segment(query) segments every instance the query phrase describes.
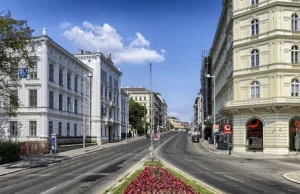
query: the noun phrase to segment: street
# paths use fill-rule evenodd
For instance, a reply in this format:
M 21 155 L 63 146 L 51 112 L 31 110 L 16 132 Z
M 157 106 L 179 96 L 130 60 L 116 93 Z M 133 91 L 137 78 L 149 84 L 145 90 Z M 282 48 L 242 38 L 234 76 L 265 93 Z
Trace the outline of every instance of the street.
M 16 173 L 0 177 L 0 193 L 3 194 L 14 193 L 27 194 L 44 193 L 42 194 L 59 193 L 99 193 L 99 191 L 104 191 L 108 184 L 125 171 L 139 161 L 149 153 L 150 140 L 144 139 L 140 139 L 129 143 L 124 146 L 124 144 L 77 157 L 48 165 L 39 167 Z M 175 133 L 162 134 L 160 141 L 155 143 L 154 148 L 160 145 L 160 143 L 169 139 Z
M 198 143 L 192 143 L 187 133 L 182 132 L 171 132 L 161 135 L 161 140 L 155 142 L 155 148 L 160 147 L 157 150 L 158 157 L 162 159 L 193 177 L 210 185 L 226 193 L 299 193 L 300 186 L 290 182 L 282 178 L 282 174 L 288 172 L 300 169 L 296 159 L 274 160 L 262 160 L 242 159 L 232 156 L 220 156 L 209 153 Z M 105 191 L 110 183 L 143 158 L 149 153 L 150 140 L 140 139 L 130 143 L 98 151 L 60 162 L 47 165 L 0 177 L 0 193 L 6 194 L 11 193 L 41 193 L 45 194 L 56 193 L 99 193 Z
M 250 159 L 242 159 L 232 156 L 222 156 L 210 154 L 203 149 L 199 143 L 193 143 L 185 132 L 179 132 L 174 138 L 164 145 L 163 145 L 159 151 L 159 157 L 188 174 L 226 193 L 290 193 L 299 193 L 300 189 L 299 185 L 288 181 L 281 177 L 283 173 L 300 170 L 299 159 L 271 160 L 258 159 L 258 160 Z

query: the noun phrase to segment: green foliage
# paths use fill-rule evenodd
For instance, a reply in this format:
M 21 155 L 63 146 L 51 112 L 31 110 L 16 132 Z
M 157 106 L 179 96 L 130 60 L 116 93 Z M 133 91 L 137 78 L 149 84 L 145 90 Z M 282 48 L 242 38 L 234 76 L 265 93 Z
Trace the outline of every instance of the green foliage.
M 144 164 L 144 166 L 163 166 L 163 164 L 159 161 L 145 161 Z
M 0 141 L 0 164 L 2 164 L 19 160 L 20 158 L 20 147 L 18 142 L 16 141 L 9 140 L 7 141 Z
M 147 115 L 147 109 L 142 106 L 138 103 L 136 102 L 131 98 L 129 101 L 129 122 L 135 130 L 136 129 L 139 134 L 143 134 L 144 132 L 144 115 Z M 147 127 L 147 124 L 146 125 Z
M 9 89 L 13 88 L 17 88 L 19 83 L 18 72 L 18 67 L 27 68 L 31 68 L 36 65 L 37 59 L 34 49 L 34 43 L 32 38 L 32 34 L 33 30 L 27 25 L 27 21 L 23 20 L 17 20 L 12 18 L 9 10 L 7 13 L 3 12 L 0 12 L 0 78 L 0 103 L 1 101 L 7 113 L 11 116 L 15 116 L 17 108 L 19 105 L 18 101 L 18 97 Z
M 126 180 L 119 186 L 111 191 L 112 194 L 119 194 L 123 193 L 123 192 L 128 185 L 143 171 L 143 169 L 139 169 L 128 178 L 126 178 Z
M 171 122 L 170 125 L 170 129 L 174 129 L 174 126 Z

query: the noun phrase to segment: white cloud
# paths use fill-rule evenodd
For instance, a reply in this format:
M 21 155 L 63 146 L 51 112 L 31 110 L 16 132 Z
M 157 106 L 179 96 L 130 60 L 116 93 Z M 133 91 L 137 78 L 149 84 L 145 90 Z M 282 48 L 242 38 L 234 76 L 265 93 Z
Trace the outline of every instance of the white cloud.
M 161 49 L 161 53 L 164 53 L 162 54 L 166 53 L 166 50 L 165 49 Z
M 72 26 L 72 24 L 68 22 L 65 22 L 61 24 L 60 27 L 61 29 L 65 29 L 68 28 Z
M 178 117 L 176 118 L 180 119 L 180 114 L 178 112 L 172 111 L 168 113 L 168 116 Z
M 122 36 L 118 34 L 116 30 L 112 26 L 108 24 L 104 24 L 101 26 L 94 25 L 84 20 L 82 27 L 74 26 L 64 31 L 63 34 L 66 38 L 77 46 L 81 49 L 92 51 L 96 51 L 99 46 L 101 52 L 105 54 L 111 52 L 113 57 L 114 64 L 144 64 L 148 62 L 161 62 L 165 60 L 164 56 L 165 50 L 163 49 L 159 52 L 150 49 L 150 41 L 145 39 L 141 33 L 137 32 L 136 34 L 136 38 L 127 45 L 129 46 L 124 45 Z

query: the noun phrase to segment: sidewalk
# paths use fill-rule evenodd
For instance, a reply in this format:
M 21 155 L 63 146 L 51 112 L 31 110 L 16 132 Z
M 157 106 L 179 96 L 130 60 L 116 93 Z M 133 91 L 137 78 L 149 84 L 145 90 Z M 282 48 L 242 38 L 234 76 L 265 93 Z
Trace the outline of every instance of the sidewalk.
M 300 184 L 300 171 L 294 171 L 296 172 L 292 172 L 284 174 L 282 177 L 286 179 L 295 183 L 296 183 Z
M 11 163 L 0 165 L 0 176 L 1 176 L 28 169 L 28 168 L 32 168 L 40 166 L 43 166 L 48 164 L 57 162 L 68 159 L 86 154 L 100 150 L 101 150 L 113 147 L 119 145 L 126 144 L 129 142 L 135 141 L 141 139 L 147 139 L 143 136 L 133 138 L 119 142 L 103 144 L 104 145 L 99 145 L 91 146 L 84 148 L 75 149 L 63 152 L 56 154 L 47 154 L 22 156 L 22 160 Z
M 292 153 L 285 155 L 279 155 L 265 154 L 262 152 L 246 152 L 242 153 L 240 152 L 236 152 L 232 151 L 230 156 L 239 158 L 252 159 L 279 159 L 296 158 L 300 158 L 300 154 L 298 153 Z M 216 151 L 213 150 L 214 145 L 209 143 L 207 140 L 203 140 L 203 142 L 200 141 L 200 144 L 204 149 L 213 154 L 220 155 L 229 155 L 229 151 L 226 143 L 217 142 L 217 143 Z

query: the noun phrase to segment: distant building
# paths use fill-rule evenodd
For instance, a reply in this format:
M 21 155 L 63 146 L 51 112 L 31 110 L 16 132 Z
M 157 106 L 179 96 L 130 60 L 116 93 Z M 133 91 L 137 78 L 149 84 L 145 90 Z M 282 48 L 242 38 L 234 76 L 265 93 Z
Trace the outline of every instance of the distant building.
M 198 128 L 203 127 L 201 126 L 202 124 L 202 97 L 201 93 L 198 93 L 196 100 L 195 98 L 194 107 L 194 126 Z
M 188 127 L 186 126 L 190 124 L 182 122 L 176 117 L 172 116 L 171 116 L 169 117 L 168 118 L 169 122 L 175 127 L 173 128 L 180 129 Z
M 161 131 L 166 131 L 167 129 L 167 105 L 165 101 L 159 93 L 153 92 L 153 102 L 154 106 L 152 109 L 150 91 L 143 87 L 125 87 L 121 89 L 124 90 L 130 97 L 131 98 L 147 109 L 146 121 L 153 124 L 154 126 L 155 131 L 157 131 L 159 127 Z M 152 118 L 152 114 L 154 114 L 154 121 Z
M 129 122 L 129 96 L 122 88 L 121 91 L 121 133 L 122 139 L 127 137 L 128 135 L 130 125 Z

